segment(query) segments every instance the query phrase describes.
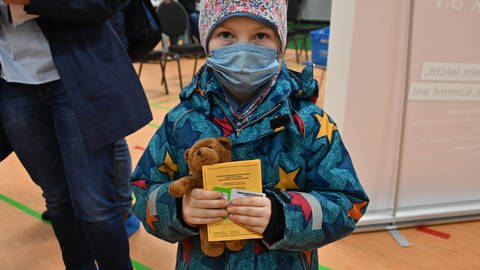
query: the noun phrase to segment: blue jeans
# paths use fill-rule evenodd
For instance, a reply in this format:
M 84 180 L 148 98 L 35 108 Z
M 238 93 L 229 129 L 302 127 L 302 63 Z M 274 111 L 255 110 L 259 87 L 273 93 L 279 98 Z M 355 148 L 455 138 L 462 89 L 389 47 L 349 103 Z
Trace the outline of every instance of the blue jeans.
M 110 145 L 94 153 L 86 153 L 84 142 L 70 101 L 61 82 L 57 81 L 39 85 L 30 85 L 10 83 L 0 80 L 0 119 L 8 139 L 19 159 L 35 183 L 41 187 L 55 234 L 60 245 L 64 262 L 67 269 L 96 269 L 94 262 L 103 270 L 112 269 L 132 269 L 130 261 L 128 241 L 116 196 L 112 178 L 114 146 Z
M 194 37 L 198 39 L 199 41 L 199 30 L 198 26 L 199 20 L 199 14 L 198 12 L 194 12 L 189 14 L 189 19 L 190 33 L 190 37 L 192 38 Z
M 131 170 L 132 170 L 130 153 L 128 147 L 128 145 L 125 139 L 121 139 L 115 143 L 114 153 L 113 174 L 113 182 L 116 192 L 117 200 L 120 206 L 122 212 L 122 216 L 125 220 L 131 213 L 132 207 L 132 194 L 130 186 L 129 179 L 131 175 Z

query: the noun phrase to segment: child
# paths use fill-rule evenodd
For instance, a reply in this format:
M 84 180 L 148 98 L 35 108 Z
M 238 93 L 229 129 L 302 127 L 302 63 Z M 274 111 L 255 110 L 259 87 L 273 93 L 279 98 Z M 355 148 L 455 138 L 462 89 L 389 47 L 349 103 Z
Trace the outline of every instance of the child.
M 317 248 L 348 235 L 364 212 L 369 201 L 357 178 L 350 158 L 330 117 L 314 104 L 319 89 L 312 75 L 312 67 L 306 67 L 301 74 L 288 70 L 281 58 L 286 46 L 286 2 L 282 0 L 202 0 L 200 15 L 200 38 L 208 56 L 207 62 L 180 95 L 181 103 L 168 113 L 163 123 L 151 140 L 133 175 L 132 184 L 137 201 L 133 211 L 143 222 L 148 232 L 170 242 L 179 242 L 177 256 L 177 269 L 318 269 Z M 229 205 L 219 192 L 196 189 L 178 201 L 168 194 L 168 183 L 190 173 L 182 153 L 200 138 L 224 136 L 231 140 L 233 160 L 261 159 L 263 190 L 267 197 L 254 197 L 238 199 Z M 234 222 L 264 236 L 262 240 L 248 240 L 244 249 L 235 253 L 227 250 L 219 257 L 208 257 L 201 252 L 197 225 L 217 222 L 227 215 Z

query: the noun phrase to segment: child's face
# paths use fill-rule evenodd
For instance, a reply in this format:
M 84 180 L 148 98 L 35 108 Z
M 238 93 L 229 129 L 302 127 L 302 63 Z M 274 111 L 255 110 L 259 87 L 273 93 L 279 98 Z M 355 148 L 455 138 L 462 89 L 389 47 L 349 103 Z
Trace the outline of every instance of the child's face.
M 257 45 L 279 50 L 279 42 L 275 31 L 270 27 L 256 20 L 246 17 L 233 17 L 226 20 L 215 28 L 210 38 L 208 46 L 209 50 L 213 50 L 219 48 L 235 44 L 246 43 Z

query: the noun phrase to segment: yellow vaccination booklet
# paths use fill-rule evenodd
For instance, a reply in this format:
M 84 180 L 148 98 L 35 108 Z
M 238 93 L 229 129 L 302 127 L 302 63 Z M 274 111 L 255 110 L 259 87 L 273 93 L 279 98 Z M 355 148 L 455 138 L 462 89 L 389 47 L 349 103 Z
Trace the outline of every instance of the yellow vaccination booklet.
M 249 196 L 265 196 L 265 194 L 261 193 L 262 189 L 261 162 L 258 160 L 250 160 L 230 162 L 204 166 L 202 168 L 204 189 L 211 190 L 216 190 L 222 192 L 225 198 L 230 201 L 238 197 Z M 247 239 L 259 238 L 263 238 L 261 234 L 254 233 L 234 223 L 227 218 L 216 223 L 207 225 L 208 235 L 208 241 L 221 241 Z

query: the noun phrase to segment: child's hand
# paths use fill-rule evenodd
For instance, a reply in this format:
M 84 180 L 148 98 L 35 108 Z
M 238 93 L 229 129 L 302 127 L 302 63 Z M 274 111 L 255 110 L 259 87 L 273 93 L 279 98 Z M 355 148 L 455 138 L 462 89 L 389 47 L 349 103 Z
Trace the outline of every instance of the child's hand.
M 182 201 L 183 205 L 183 218 L 186 223 L 191 226 L 195 227 L 201 224 L 208 224 L 217 222 L 227 215 L 226 207 L 228 206 L 228 202 L 223 198 L 221 193 L 216 191 L 210 191 L 198 188 L 195 188 L 189 193 L 184 196 Z
M 260 234 L 263 234 L 269 222 L 271 215 L 271 201 L 266 197 L 246 197 L 242 198 L 238 198 L 232 201 L 231 205 L 227 208 L 228 214 L 229 219 L 253 232 Z

